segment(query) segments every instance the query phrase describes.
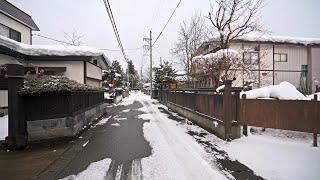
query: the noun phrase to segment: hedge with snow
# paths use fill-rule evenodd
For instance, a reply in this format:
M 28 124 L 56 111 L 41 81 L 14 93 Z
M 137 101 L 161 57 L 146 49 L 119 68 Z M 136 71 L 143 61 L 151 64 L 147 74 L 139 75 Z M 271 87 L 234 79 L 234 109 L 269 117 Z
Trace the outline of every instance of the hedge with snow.
M 38 78 L 37 78 L 30 81 L 26 83 L 24 87 L 21 91 L 20 93 L 23 94 L 41 94 L 45 93 L 64 92 L 85 91 L 103 91 L 103 89 L 95 87 L 94 87 L 84 84 L 79 83 L 73 80 L 71 80 L 65 77 L 59 76 L 46 76 Z

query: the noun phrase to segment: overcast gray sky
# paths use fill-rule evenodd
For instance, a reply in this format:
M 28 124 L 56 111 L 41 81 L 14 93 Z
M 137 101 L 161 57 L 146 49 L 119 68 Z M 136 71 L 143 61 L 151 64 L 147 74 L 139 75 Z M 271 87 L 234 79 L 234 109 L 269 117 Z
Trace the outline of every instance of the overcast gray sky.
M 69 33 L 76 29 L 84 36 L 83 40 L 86 45 L 93 46 L 100 48 L 119 49 L 106 11 L 102 0 L 8 0 L 12 3 L 32 16 L 40 29 L 39 34 L 62 40 L 64 40 L 64 35 L 63 31 Z M 123 45 L 127 49 L 142 47 L 143 43 L 142 38 L 148 36 L 151 29 L 155 38 L 158 34 L 166 22 L 179 0 L 109 0 L 118 28 Z M 265 0 L 265 5 L 261 12 L 263 25 L 276 35 L 320 38 L 320 0 Z M 173 57 L 170 54 L 170 50 L 173 46 L 174 42 L 177 38 L 177 32 L 182 21 L 188 19 L 195 13 L 207 14 L 210 6 L 210 0 L 182 0 L 182 2 L 164 33 L 156 44 L 154 54 L 155 63 L 158 63 L 160 56 L 165 60 L 172 61 Z M 149 66 L 149 62 L 148 57 L 143 57 L 143 49 L 137 50 L 127 50 L 126 52 L 133 61 L 138 70 L 142 63 L 145 67 Z M 125 65 L 121 52 L 115 52 L 105 51 L 111 60 L 118 60 Z M 33 37 L 33 44 L 58 44 L 55 42 L 37 37 Z

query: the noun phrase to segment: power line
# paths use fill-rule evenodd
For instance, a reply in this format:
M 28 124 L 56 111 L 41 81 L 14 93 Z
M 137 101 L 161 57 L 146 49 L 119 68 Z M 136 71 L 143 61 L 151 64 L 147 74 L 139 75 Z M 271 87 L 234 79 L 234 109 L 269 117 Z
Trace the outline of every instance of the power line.
M 36 36 L 46 39 L 57 42 L 64 44 L 73 45 L 74 47 L 74 45 L 68 42 L 56 39 L 51 37 L 38 34 L 33 34 L 31 35 Z M 123 51 L 120 49 L 114 49 L 104 48 L 100 48 L 100 50 L 111 51 Z M 123 49 L 129 51 L 133 51 L 138 50 L 143 48 L 141 47 L 136 47 L 138 48 Z
M 109 1 L 110 0 L 103 0 L 108 14 L 110 20 L 115 34 L 116 38 L 118 42 L 118 44 L 120 48 L 120 50 L 121 50 L 125 60 L 128 62 L 128 59 L 123 47 L 119 34 L 114 18 L 111 7 Z
M 154 46 L 157 41 L 160 37 L 168 24 L 175 13 L 180 4 L 181 4 L 182 0 L 179 0 L 179 2 L 172 13 L 165 25 L 162 29 L 161 31 L 154 42 L 153 45 Z
M 65 41 L 59 40 L 46 36 L 38 34 L 31 34 L 34 36 L 42 37 L 43 38 L 57 42 L 70 45 L 74 45 L 70 43 Z
M 142 47 L 138 47 L 136 48 L 125 49 L 123 50 L 129 51 L 133 51 L 142 49 Z M 113 49 L 103 48 L 100 50 L 113 51 L 123 51 L 120 49 Z

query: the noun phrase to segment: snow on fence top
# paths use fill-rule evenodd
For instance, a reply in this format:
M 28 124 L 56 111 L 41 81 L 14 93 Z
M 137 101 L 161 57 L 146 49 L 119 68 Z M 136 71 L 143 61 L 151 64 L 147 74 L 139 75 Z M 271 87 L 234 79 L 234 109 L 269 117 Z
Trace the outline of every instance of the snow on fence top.
M 85 46 L 80 46 L 52 45 L 34 45 L 24 44 L 10 39 L 2 36 L 0 36 L 0 45 L 4 46 L 10 49 L 23 54 L 33 56 L 104 56 L 106 60 L 108 60 L 103 51 L 96 48 Z
M 294 37 L 283 36 L 265 35 L 244 35 L 242 36 L 237 38 L 236 40 L 241 41 L 257 42 L 276 43 L 293 44 L 309 46 L 310 45 L 320 45 L 320 39 L 318 38 L 312 38 Z M 211 41 L 217 41 L 219 36 L 212 38 Z
M 274 98 L 282 100 L 308 100 L 308 98 L 298 91 L 295 86 L 288 82 L 284 81 L 285 82 L 282 82 L 278 85 L 272 85 L 256 89 L 240 93 L 242 97 L 242 94 L 246 94 L 246 98 L 248 99 L 267 98 Z

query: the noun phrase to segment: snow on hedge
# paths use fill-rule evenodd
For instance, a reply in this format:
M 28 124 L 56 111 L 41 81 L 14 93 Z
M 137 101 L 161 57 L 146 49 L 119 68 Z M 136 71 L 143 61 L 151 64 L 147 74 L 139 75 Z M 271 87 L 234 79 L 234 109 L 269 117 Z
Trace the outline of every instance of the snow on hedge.
M 0 36 L 0 45 L 7 47 L 13 50 L 26 55 L 35 56 L 103 56 L 107 59 L 103 51 L 96 48 L 86 46 L 82 46 L 52 45 L 34 45 L 24 44 L 10 39 L 2 36 Z
M 305 96 L 300 92 L 296 89 L 296 87 L 288 82 L 284 81 L 285 82 L 282 82 L 278 85 L 273 85 L 260 88 L 244 92 L 242 92 L 242 94 L 246 94 L 246 98 L 248 99 L 267 98 L 274 98 L 284 100 L 308 100 L 306 96 Z
M 24 94 L 39 94 L 53 92 L 63 92 L 82 91 L 101 91 L 104 89 L 100 88 L 94 87 L 84 84 L 79 83 L 66 77 L 60 76 L 42 76 L 44 77 L 34 79 L 26 83 L 25 87 L 22 89 L 21 93 Z

